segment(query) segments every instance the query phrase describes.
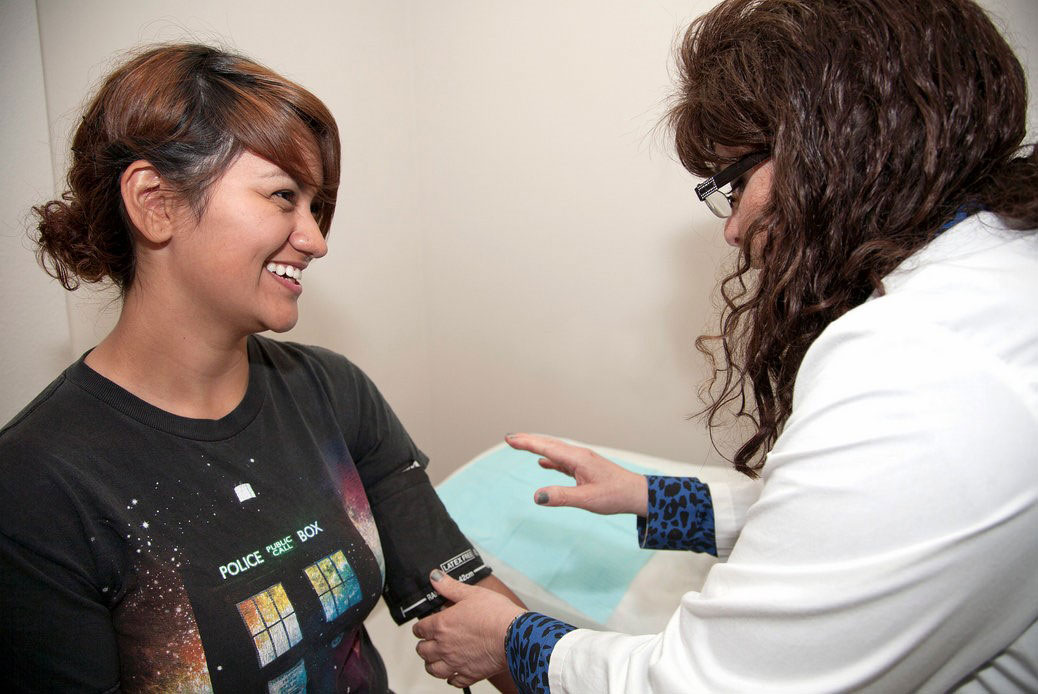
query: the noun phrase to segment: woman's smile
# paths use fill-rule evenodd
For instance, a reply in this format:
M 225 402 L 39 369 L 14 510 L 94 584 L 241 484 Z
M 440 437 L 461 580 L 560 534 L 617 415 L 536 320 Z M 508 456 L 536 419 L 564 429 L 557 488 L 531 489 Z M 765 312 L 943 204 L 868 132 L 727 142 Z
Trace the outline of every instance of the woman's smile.
M 287 264 L 272 262 L 268 262 L 265 268 L 266 272 L 271 275 L 274 280 L 297 296 L 302 293 L 301 279 L 303 268 Z
M 267 264 L 266 269 L 277 277 L 293 281 L 296 285 L 300 284 L 300 280 L 302 275 L 302 269 L 286 265 L 276 264 L 272 262 Z

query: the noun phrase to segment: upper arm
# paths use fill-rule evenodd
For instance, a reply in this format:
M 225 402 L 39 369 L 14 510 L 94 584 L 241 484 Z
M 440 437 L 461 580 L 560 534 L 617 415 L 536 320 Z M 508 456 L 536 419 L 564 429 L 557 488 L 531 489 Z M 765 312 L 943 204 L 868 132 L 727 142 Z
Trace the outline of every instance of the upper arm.
M 475 582 L 488 575 L 490 570 L 451 518 L 435 491 L 425 471 L 428 459 L 417 447 L 396 415 L 371 380 L 356 367 L 348 365 L 352 372 L 341 382 L 339 408 L 349 449 L 364 486 L 378 531 L 386 564 L 386 599 L 395 621 L 402 622 L 431 610 L 441 601 L 428 582 L 429 571 L 441 568 L 460 580 Z

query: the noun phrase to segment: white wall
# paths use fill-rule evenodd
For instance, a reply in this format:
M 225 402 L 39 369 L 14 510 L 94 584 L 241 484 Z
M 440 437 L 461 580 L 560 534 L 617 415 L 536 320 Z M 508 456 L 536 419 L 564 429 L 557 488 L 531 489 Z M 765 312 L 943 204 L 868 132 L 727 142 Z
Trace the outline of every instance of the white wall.
M 546 431 L 698 462 L 713 455 L 702 428 L 684 420 L 697 406 L 695 387 L 703 374 L 691 343 L 710 314 L 709 298 L 724 251 L 717 221 L 693 198 L 691 178 L 677 165 L 657 128 L 672 84 L 668 71 L 671 47 L 682 25 L 712 3 L 679 1 L 653 3 L 532 0 L 524 3 L 484 2 L 415 3 L 416 105 L 421 131 L 417 147 L 420 207 L 431 223 L 427 228 L 430 343 L 437 367 L 431 374 L 434 397 L 451 405 L 434 410 L 434 425 L 441 449 L 462 458 L 480 444 L 516 430 Z
M 1038 83 L 1038 0 L 977 0 L 992 16 L 997 26 L 1001 29 L 1020 60 L 1028 76 L 1029 98 L 1028 120 L 1029 126 L 1029 142 L 1038 141 Z
M 693 198 L 693 181 L 672 159 L 666 139 L 653 132 L 670 87 L 671 45 L 686 22 L 713 4 L 711 0 L 527 0 L 441 0 L 437 2 L 318 0 L 292 6 L 271 2 L 180 0 L 81 2 L 69 0 L 7 0 L 0 5 L 4 91 L 2 208 L 5 305 L 0 420 L 7 420 L 70 359 L 94 343 L 112 322 L 111 295 L 71 294 L 67 319 L 64 294 L 39 271 L 20 236 L 28 205 L 52 197 L 64 165 L 69 132 L 90 89 L 124 49 L 144 42 L 190 38 L 229 45 L 300 81 L 325 100 L 338 120 L 344 143 L 343 185 L 328 256 L 308 270 L 299 326 L 285 337 L 325 345 L 350 356 L 374 377 L 419 443 L 434 459 L 434 480 L 511 430 L 547 431 L 697 463 L 715 458 L 701 425 L 684 420 L 697 407 L 696 388 L 706 372 L 692 342 L 712 318 L 711 295 L 726 257 L 718 222 Z M 1032 0 L 989 0 L 1034 76 L 1038 5 Z
M 48 147 L 47 112 L 36 9 L 32 2 L 0 2 L 0 89 L 4 102 L 0 115 L 0 159 L 3 163 L 0 186 L 0 259 L 4 268 L 0 275 L 0 295 L 3 299 L 0 357 L 0 422 L 6 422 L 55 377 L 71 358 L 69 323 L 63 293 L 36 265 L 25 231 L 30 222 L 30 207 L 53 197 L 54 187 Z

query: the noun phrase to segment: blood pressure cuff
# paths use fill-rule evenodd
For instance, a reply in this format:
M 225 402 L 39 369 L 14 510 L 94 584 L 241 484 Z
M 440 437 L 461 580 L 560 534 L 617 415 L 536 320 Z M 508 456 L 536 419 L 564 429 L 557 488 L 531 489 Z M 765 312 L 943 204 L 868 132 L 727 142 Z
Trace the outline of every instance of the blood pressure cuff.
M 411 468 L 389 475 L 367 492 L 379 534 L 386 565 L 384 597 L 394 620 L 399 624 L 424 616 L 439 609 L 445 600 L 432 589 L 428 575 L 436 567 L 458 580 L 472 584 L 489 575 L 491 571 L 449 515 L 422 467 L 416 464 Z

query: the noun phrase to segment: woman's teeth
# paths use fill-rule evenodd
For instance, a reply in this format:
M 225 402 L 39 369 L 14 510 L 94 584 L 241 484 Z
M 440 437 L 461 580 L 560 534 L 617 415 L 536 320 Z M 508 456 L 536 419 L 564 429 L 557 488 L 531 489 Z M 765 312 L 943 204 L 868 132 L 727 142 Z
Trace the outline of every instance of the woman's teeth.
M 286 265 L 271 263 L 266 264 L 266 270 L 277 275 L 295 280 L 296 282 L 300 281 L 302 273 L 301 269 Z

